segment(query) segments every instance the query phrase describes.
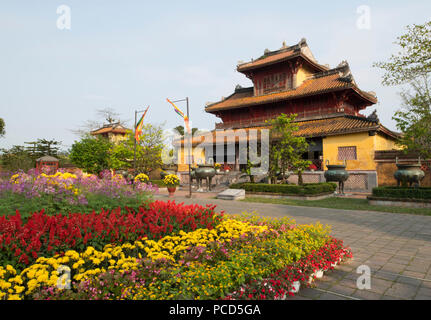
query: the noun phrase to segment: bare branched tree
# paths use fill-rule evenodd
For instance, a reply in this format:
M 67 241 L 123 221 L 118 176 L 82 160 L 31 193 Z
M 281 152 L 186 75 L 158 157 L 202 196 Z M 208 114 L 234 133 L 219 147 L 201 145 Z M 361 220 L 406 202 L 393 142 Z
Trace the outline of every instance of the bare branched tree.
M 75 134 L 81 137 L 86 135 L 93 131 L 98 129 L 106 125 L 111 125 L 115 123 L 119 123 L 120 125 L 127 126 L 127 122 L 131 120 L 123 120 L 120 118 L 120 114 L 113 109 L 109 107 L 98 109 L 96 111 L 96 116 L 97 120 L 86 120 L 83 125 L 82 125 L 77 129 L 70 130 Z

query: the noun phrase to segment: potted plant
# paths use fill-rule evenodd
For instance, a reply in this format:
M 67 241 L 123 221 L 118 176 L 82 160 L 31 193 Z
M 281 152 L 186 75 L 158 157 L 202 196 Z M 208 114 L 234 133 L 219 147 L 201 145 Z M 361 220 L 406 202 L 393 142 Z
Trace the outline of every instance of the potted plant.
M 148 183 L 149 181 L 149 177 L 145 173 L 141 173 L 139 174 L 134 178 L 134 182 L 137 183 L 137 182 L 144 183 Z
M 323 277 L 324 273 L 323 269 L 318 269 L 320 270 L 317 270 L 314 274 L 317 279 L 321 279 Z
M 289 285 L 288 292 L 294 294 L 298 292 L 301 286 L 301 281 L 305 280 L 304 276 L 305 276 L 301 265 L 299 264 L 294 264 L 292 265 L 287 267 L 284 271 L 284 277 L 285 281 L 290 284 Z
M 180 181 L 177 175 L 173 174 L 169 174 L 168 176 L 167 174 L 163 180 L 164 183 L 167 187 L 167 189 L 169 193 L 169 197 L 173 197 L 174 194 L 176 190 L 176 188 L 180 183 Z
M 215 168 L 217 173 L 220 172 L 221 166 L 221 164 L 217 163 L 216 162 L 214 166 Z
M 314 164 L 312 162 L 308 168 L 309 170 L 313 172 L 313 171 L 317 170 L 317 166 Z

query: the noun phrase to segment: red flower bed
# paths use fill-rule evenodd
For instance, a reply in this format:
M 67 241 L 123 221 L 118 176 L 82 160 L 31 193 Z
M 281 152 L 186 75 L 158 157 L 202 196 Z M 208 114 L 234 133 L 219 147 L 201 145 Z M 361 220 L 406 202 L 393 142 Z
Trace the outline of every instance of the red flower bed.
M 343 241 L 331 237 L 329 242 L 318 250 L 313 251 L 308 255 L 295 263 L 287 267 L 272 274 L 267 278 L 260 281 L 254 280 L 241 287 L 240 289 L 225 297 L 224 300 L 251 300 L 282 299 L 295 294 L 291 292 L 294 281 L 300 281 L 302 285 L 311 286 L 309 281 L 310 277 L 314 278 L 313 273 L 319 270 L 329 271 L 333 269 L 334 263 L 338 263 L 343 259 L 348 259 L 353 257 L 352 253 L 350 249 L 343 246 Z
M 186 232 L 192 231 L 198 228 L 206 228 L 211 229 L 221 221 L 221 215 L 214 217 L 215 211 L 215 206 L 184 205 L 173 202 L 156 201 L 145 207 L 140 207 L 138 213 L 130 209 L 123 210 L 118 208 L 111 211 L 102 209 L 99 213 L 94 212 L 90 214 L 72 213 L 68 215 L 59 214 L 52 216 L 45 214 L 44 210 L 35 213 L 24 223 L 18 211 L 14 216 L 0 216 L 0 265 L 10 264 L 19 269 L 33 262 L 40 256 L 51 256 L 72 249 L 80 252 L 90 245 L 100 251 L 107 243 L 121 243 L 125 241 L 133 241 L 146 237 L 150 239 L 157 239 L 169 234 L 178 232 L 182 230 Z

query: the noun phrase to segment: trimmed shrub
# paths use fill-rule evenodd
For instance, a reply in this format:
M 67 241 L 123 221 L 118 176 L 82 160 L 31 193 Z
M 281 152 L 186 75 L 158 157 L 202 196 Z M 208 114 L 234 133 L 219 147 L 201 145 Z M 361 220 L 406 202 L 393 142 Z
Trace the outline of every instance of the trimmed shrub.
M 287 195 L 314 195 L 326 193 L 331 193 L 335 191 L 337 187 L 336 183 L 330 182 L 328 183 L 311 183 L 302 185 L 284 184 L 274 184 L 252 183 L 246 183 L 232 184 L 229 188 L 236 189 L 243 189 L 248 192 L 258 192 L 275 193 Z
M 378 187 L 373 189 L 372 194 L 375 197 L 385 198 L 406 199 L 426 199 L 431 200 L 431 187 L 406 188 L 408 187 Z

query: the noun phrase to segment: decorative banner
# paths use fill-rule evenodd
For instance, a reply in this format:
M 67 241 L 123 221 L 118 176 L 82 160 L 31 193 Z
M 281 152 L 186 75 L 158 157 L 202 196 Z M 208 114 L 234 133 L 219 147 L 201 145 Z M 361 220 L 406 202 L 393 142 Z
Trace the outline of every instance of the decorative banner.
M 191 134 L 191 132 L 189 124 L 189 119 L 175 104 L 168 99 L 166 99 L 174 108 L 175 112 L 184 119 L 186 129 L 189 134 Z
M 135 139 L 138 143 L 140 141 L 140 137 L 142 134 L 143 121 L 146 114 L 149 108 L 149 106 L 148 106 L 144 113 L 137 124 L 135 130 Z
M 189 133 L 187 134 L 191 134 L 191 130 L 189 124 L 189 120 L 187 116 L 185 116 L 184 119 L 185 124 L 187 132 Z

